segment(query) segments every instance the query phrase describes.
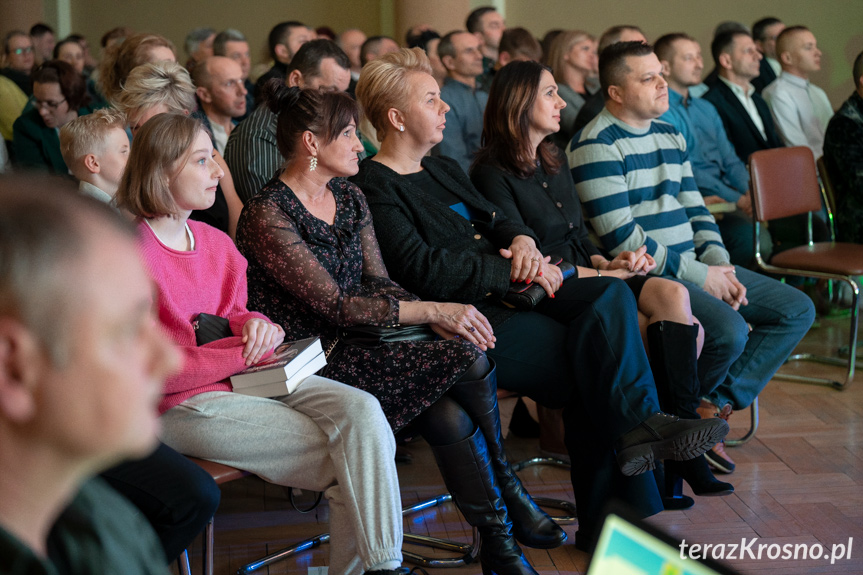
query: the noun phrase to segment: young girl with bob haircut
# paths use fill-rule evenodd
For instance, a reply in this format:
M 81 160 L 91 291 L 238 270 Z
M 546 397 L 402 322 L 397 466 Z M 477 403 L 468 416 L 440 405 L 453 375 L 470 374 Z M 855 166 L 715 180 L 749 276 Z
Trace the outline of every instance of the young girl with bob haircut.
M 331 569 L 338 573 L 369 573 L 394 574 L 401 563 L 402 525 L 400 498 L 394 460 L 394 437 L 376 399 L 367 393 L 318 376 L 309 376 L 292 394 L 272 399 L 235 394 L 227 378 L 267 357 L 284 338 L 284 330 L 264 316 L 247 310 L 246 262 L 227 235 L 203 223 L 188 219 L 192 210 L 207 208 L 214 201 L 216 186 L 224 173 L 215 159 L 211 140 L 200 122 L 180 113 L 157 114 L 143 125 L 135 138 L 117 198 L 119 205 L 137 217 L 140 251 L 156 286 L 160 323 L 184 354 L 183 370 L 168 379 L 159 408 L 163 425 L 162 440 L 179 452 L 249 471 L 272 483 L 324 492 L 330 503 Z M 228 318 L 232 335 L 197 347 L 193 322 L 201 311 Z

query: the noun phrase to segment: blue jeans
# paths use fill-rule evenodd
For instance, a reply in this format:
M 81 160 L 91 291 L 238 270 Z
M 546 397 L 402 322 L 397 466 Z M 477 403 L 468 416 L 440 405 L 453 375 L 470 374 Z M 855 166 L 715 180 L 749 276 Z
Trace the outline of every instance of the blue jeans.
M 737 266 L 737 278 L 746 287 L 749 304 L 736 311 L 723 301 L 707 293 L 699 286 L 687 281 L 679 280 L 689 291 L 692 312 L 703 325 L 705 332 L 705 344 L 699 362 L 699 377 L 703 396 L 718 407 L 731 403 L 733 409 L 743 409 L 749 406 L 792 352 L 814 321 L 815 311 L 811 300 L 802 292 L 773 279 Z M 752 325 L 752 332 L 748 332 L 747 323 Z

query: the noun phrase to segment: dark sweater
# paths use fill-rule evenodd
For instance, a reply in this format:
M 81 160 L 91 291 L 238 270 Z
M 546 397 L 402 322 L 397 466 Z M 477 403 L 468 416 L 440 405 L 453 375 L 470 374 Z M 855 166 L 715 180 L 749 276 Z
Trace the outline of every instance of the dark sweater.
M 550 175 L 540 166 L 534 175 L 524 180 L 498 167 L 487 164 L 475 165 L 471 172 L 471 180 L 479 191 L 490 201 L 501 208 L 506 216 L 516 222 L 527 226 L 535 232 L 541 244 L 539 248 L 546 255 L 556 255 L 573 264 L 593 268 L 590 255 L 601 255 L 599 249 L 590 241 L 587 226 L 583 219 L 580 201 L 577 196 L 571 173 L 565 159 L 558 174 Z
M 464 202 L 474 216 L 473 221 L 469 221 L 398 173 L 372 159 L 362 162 L 359 173 L 351 179 L 365 194 L 373 215 L 376 234 L 388 269 L 392 278 L 406 289 L 426 300 L 452 301 L 474 305 L 487 316 L 493 326 L 500 324 L 516 312 L 498 303 L 510 285 L 511 262 L 499 255 L 498 250 L 509 247 L 516 236 L 524 235 L 537 239 L 531 229 L 506 218 L 500 208 L 482 198 L 455 160 L 443 157 L 423 158 L 422 165 L 434 179 Z

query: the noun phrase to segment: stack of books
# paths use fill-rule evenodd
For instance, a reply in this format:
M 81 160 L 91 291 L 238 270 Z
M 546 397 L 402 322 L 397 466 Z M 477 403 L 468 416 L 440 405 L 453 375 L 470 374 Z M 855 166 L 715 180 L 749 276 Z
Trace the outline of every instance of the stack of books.
M 315 337 L 292 342 L 286 342 L 277 347 L 272 356 L 231 377 L 230 379 L 234 392 L 261 397 L 277 397 L 290 394 L 301 384 L 304 379 L 314 374 L 326 365 L 326 358 L 319 338 Z

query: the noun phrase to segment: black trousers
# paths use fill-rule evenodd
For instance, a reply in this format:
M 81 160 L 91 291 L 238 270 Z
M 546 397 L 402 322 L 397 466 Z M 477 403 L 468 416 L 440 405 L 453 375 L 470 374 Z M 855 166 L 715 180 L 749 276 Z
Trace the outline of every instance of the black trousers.
M 593 277 L 567 280 L 553 298 L 545 298 L 533 312 L 519 313 L 495 329 L 497 344 L 487 354 L 496 361 L 499 387 L 525 395 L 549 408 L 564 408 L 565 441 L 572 460 L 572 483 L 579 514 L 579 537 L 594 537 L 604 505 L 612 498 L 622 499 L 644 517 L 664 509 L 652 473 L 628 478 L 621 473 L 614 457 L 613 443 L 619 437 L 659 410 L 654 382 L 639 331 L 635 298 L 626 283 L 616 278 Z
M 163 546 L 166 558 L 171 562 L 178 557 L 204 528 L 217 509 L 220 499 L 220 489 L 211 476 L 195 464 L 166 445 L 160 443 L 158 448 L 150 455 L 142 459 L 124 462 L 104 472 L 102 476 L 111 486 L 131 501 L 151 523 Z

